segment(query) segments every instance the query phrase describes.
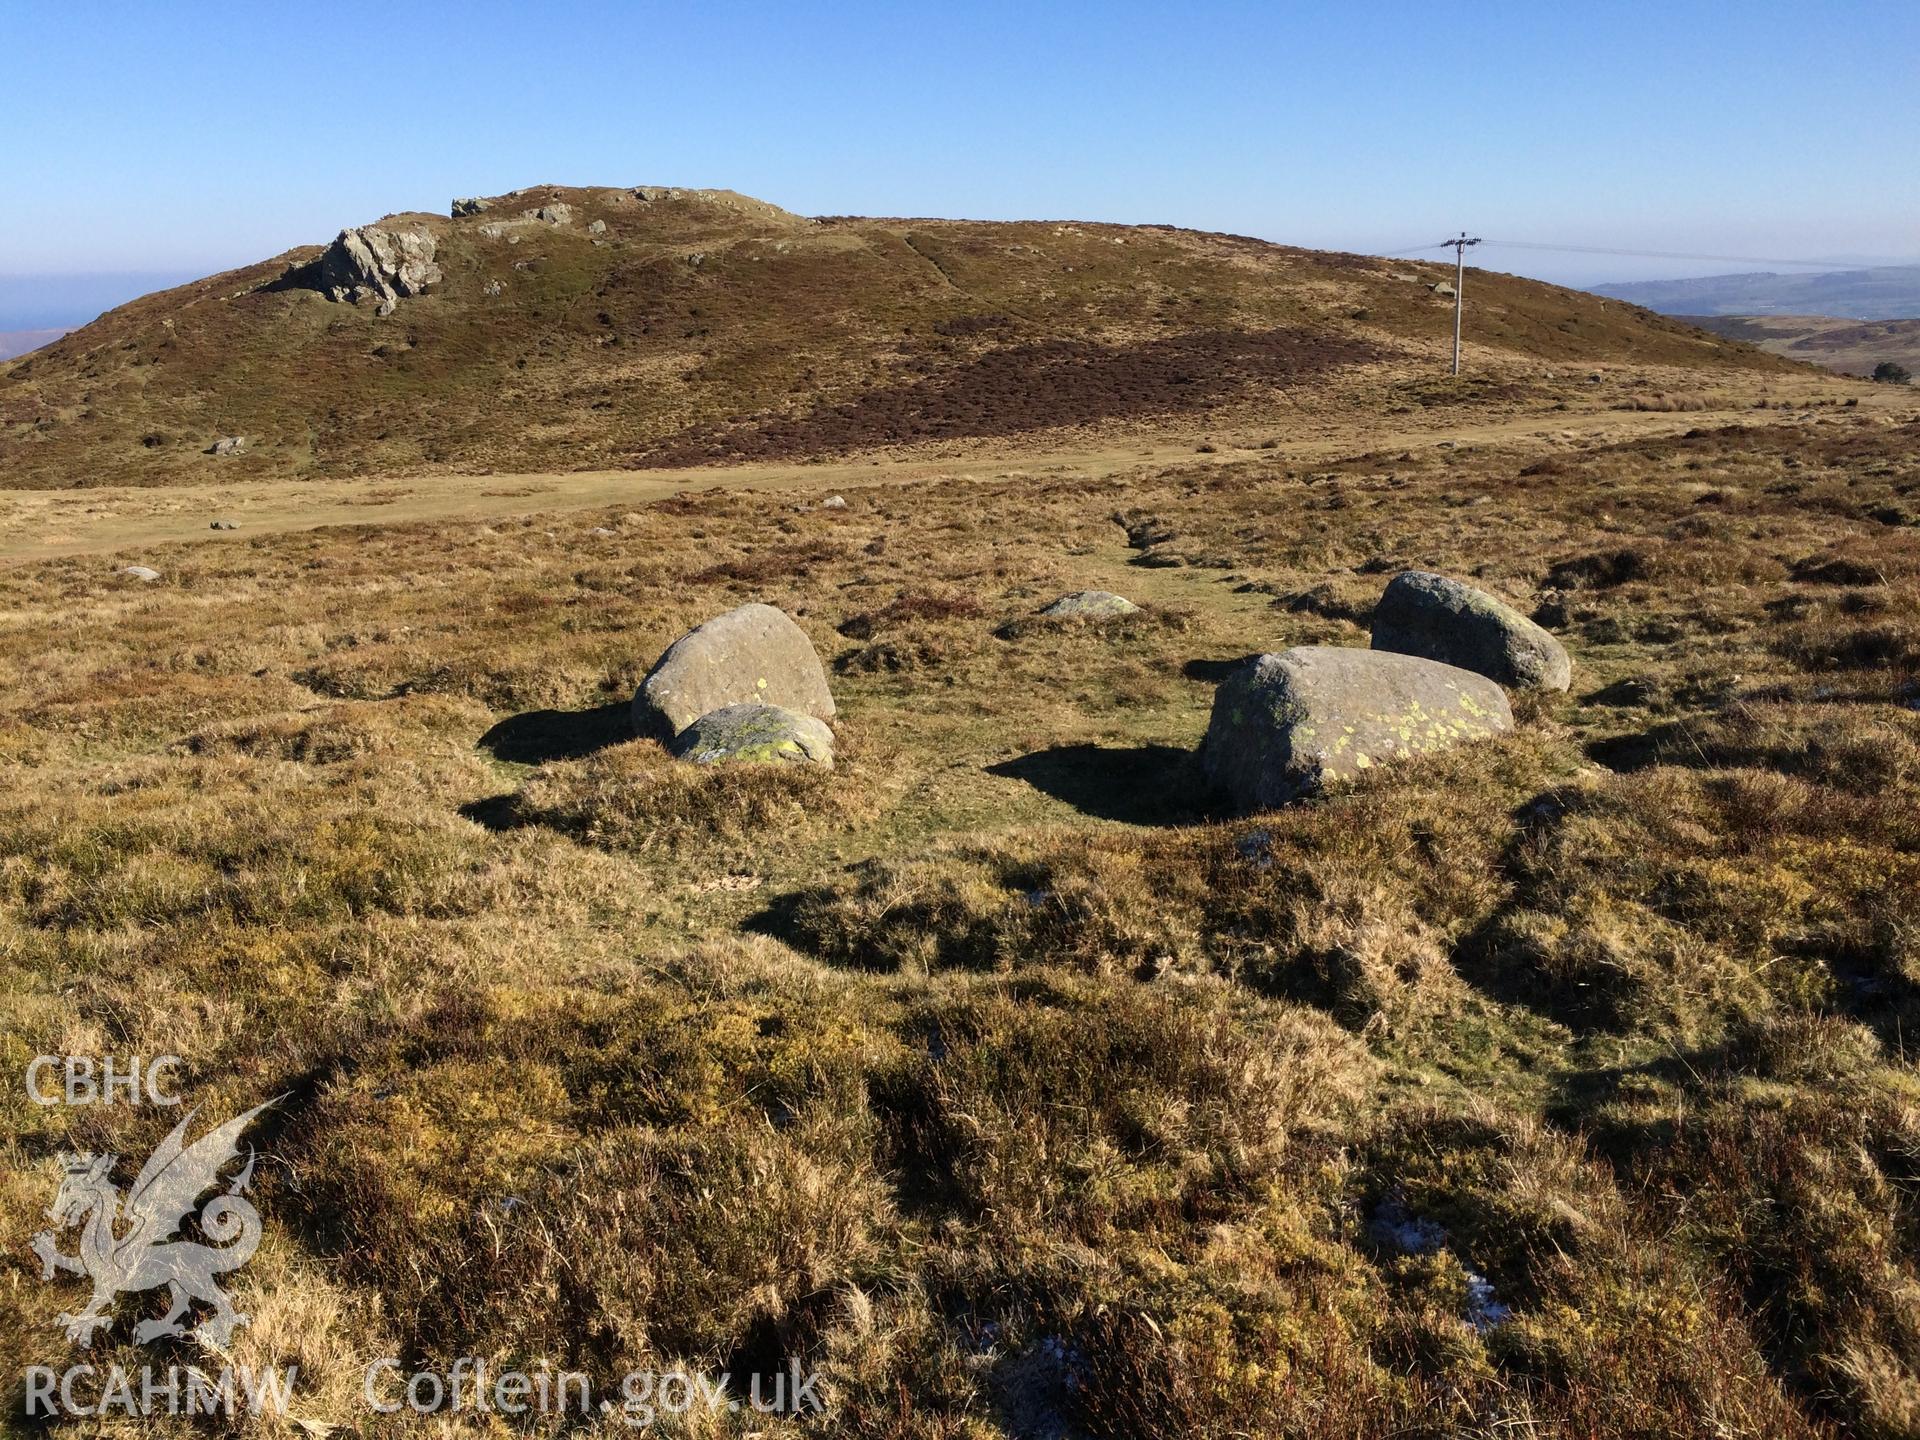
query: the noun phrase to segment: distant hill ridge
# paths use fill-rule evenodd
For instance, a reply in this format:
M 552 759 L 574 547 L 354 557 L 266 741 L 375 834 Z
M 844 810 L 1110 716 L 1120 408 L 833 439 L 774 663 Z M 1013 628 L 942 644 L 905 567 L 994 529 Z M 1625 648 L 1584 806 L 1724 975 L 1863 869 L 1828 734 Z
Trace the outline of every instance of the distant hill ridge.
M 1862 322 L 1836 317 L 1770 315 L 1766 316 L 1700 316 L 1684 317 L 1697 326 L 1728 338 L 1754 344 L 1784 358 L 1807 361 L 1846 375 L 1869 376 L 1883 363 L 1892 362 L 1920 374 L 1920 319 L 1887 320 Z
M 1920 264 L 1800 274 L 1748 273 L 1680 280 L 1619 283 L 1594 287 L 1594 293 L 1627 301 L 1673 316 L 1821 316 L 1863 321 L 1920 318 Z
M 1435 383 L 1451 332 L 1450 268 L 1301 249 L 1159 225 L 803 217 L 728 190 L 543 186 L 454 202 L 452 214 L 404 213 L 268 260 L 137 300 L 0 371 L 0 484 L 38 486 L 440 471 L 547 470 L 823 457 L 911 446 L 992 444 L 1046 430 L 1092 435 L 1322 404 L 1409 408 Z M 1470 277 L 1472 383 L 1517 392 L 1553 366 L 1766 367 L 1782 363 L 1644 311 L 1517 277 L 1475 272 Z

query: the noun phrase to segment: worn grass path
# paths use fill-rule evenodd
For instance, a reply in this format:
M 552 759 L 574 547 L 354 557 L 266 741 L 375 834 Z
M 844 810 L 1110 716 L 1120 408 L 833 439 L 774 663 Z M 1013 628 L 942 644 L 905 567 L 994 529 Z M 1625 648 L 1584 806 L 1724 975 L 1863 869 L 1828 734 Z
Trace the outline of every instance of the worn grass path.
M 447 475 L 45 491 L 0 491 L 0 568 L 70 554 L 120 554 L 137 561 L 139 547 L 181 542 L 229 543 L 265 534 L 333 526 L 488 518 L 646 504 L 692 488 L 824 491 L 913 480 L 1003 477 L 1021 470 L 1065 470 L 1097 475 L 1165 463 L 1228 462 L 1248 452 L 1227 440 L 1213 456 L 1196 455 L 1197 436 L 1174 441 L 1112 442 L 1102 447 L 971 456 L 661 470 L 482 475 Z M 1816 412 L 1756 410 L 1744 407 L 1671 413 L 1615 411 L 1536 413 L 1464 426 L 1452 420 L 1383 429 L 1358 416 L 1300 426 L 1265 452 L 1304 460 L 1445 442 L 1474 443 L 1562 437 L 1586 445 L 1682 431 L 1703 425 L 1795 423 Z M 1912 400 L 1891 389 L 1863 397 L 1860 409 L 1890 413 L 1913 408 Z M 1800 399 L 1832 399 L 1859 394 L 1857 387 L 1825 388 L 1815 382 Z M 212 531 L 214 519 L 234 520 L 238 531 Z

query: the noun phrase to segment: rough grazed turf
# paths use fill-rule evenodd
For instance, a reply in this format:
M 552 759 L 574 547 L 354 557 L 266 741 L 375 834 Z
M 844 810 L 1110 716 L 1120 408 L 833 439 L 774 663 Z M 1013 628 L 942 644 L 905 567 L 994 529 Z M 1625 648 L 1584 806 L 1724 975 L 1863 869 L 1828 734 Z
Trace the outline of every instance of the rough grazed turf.
M 1914 424 L 1835 409 L 1769 413 L 1765 427 L 1601 444 L 1554 436 L 1292 463 L 1261 451 L 1110 476 L 1059 471 L 811 494 L 699 493 L 636 509 L 295 533 L 142 553 L 165 577 L 140 586 L 87 556 L 0 575 L 0 1061 L 16 1075 L 37 1052 L 183 1054 L 182 1089 L 211 1115 L 289 1096 L 258 1136 L 266 1246 L 236 1277 L 238 1361 L 300 1363 L 304 1418 L 354 1426 L 368 1355 L 564 1364 L 607 1377 L 675 1363 L 743 1371 L 790 1352 L 822 1371 L 831 1413 L 810 1426 L 721 1415 L 716 1435 L 1221 1435 L 1902 1436 L 1920 1413 L 1920 1099 L 1912 1053 L 1920 1009 L 1920 564 Z M 1521 705 L 1519 732 L 1279 814 L 1224 820 L 1188 768 L 1219 675 L 1251 650 L 1358 643 L 1379 588 L 1408 565 L 1469 577 L 1556 629 L 1576 656 L 1573 692 Z M 834 667 L 843 763 L 829 776 L 691 773 L 617 720 L 645 667 L 687 624 L 753 597 L 788 608 Z M 72 1357 L 53 1321 L 78 1288 L 41 1282 L 29 1249 L 67 1146 L 120 1153 L 123 1182 L 176 1118 L 170 1111 L 43 1109 L 0 1091 L 0 1371 Z M 1124 592 L 1143 609 L 1112 623 L 1037 620 L 1061 592 Z M 93 1361 L 138 1364 L 132 1301 Z

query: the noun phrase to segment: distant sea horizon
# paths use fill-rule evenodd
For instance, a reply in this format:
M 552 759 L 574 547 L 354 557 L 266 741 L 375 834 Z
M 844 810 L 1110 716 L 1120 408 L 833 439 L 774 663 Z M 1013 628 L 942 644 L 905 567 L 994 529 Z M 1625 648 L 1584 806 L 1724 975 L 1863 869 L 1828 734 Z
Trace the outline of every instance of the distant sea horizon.
M 12 331 L 0 330 L 0 362 L 8 361 L 52 343 L 74 327 L 57 327 Z
M 201 277 L 202 272 L 189 270 L 84 272 L 65 274 L 0 274 L 0 336 L 54 330 L 62 332 L 83 326 L 107 311 L 153 291 L 170 288 Z

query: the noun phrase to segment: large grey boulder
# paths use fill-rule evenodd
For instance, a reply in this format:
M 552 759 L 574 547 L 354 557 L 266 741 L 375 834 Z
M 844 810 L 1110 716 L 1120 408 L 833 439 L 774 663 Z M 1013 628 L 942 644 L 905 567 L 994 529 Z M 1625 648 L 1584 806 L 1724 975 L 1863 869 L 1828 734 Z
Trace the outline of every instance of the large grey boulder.
M 453 218 L 460 218 L 486 212 L 492 208 L 494 202 L 488 198 L 474 197 L 470 198 L 457 198 L 451 201 L 450 213 Z
M 1248 660 L 1219 687 L 1200 756 L 1205 773 L 1243 812 L 1278 807 L 1381 763 L 1511 731 L 1512 715 L 1504 690 L 1485 676 L 1414 656 L 1341 647 L 1301 647 Z
M 775 705 L 826 721 L 836 714 L 825 671 L 807 635 L 778 608 L 756 602 L 722 614 L 693 629 L 670 646 L 639 686 L 632 707 L 634 728 L 639 734 L 676 735 L 704 714 L 735 704 Z
M 1430 572 L 1408 571 L 1395 577 L 1376 606 L 1372 619 L 1372 649 L 1417 656 L 1475 671 L 1511 688 L 1567 691 L 1571 678 L 1571 661 L 1563 645 L 1547 631 L 1494 596 L 1459 581 Z
M 418 295 L 444 277 L 434 259 L 436 246 L 433 236 L 424 229 L 403 230 L 366 226 L 344 230 L 319 258 L 319 289 L 333 301 L 359 303 L 370 298 L 376 300 L 379 314 L 392 314 L 401 297 Z
M 1134 613 L 1139 608 L 1128 599 L 1112 592 L 1093 590 L 1067 594 L 1052 602 L 1040 611 L 1042 617 L 1059 619 L 1103 619 Z
M 831 729 L 819 718 L 774 705 L 736 703 L 698 717 L 670 743 L 672 754 L 697 764 L 744 763 L 812 764 L 828 768 L 832 767 L 834 739 Z

